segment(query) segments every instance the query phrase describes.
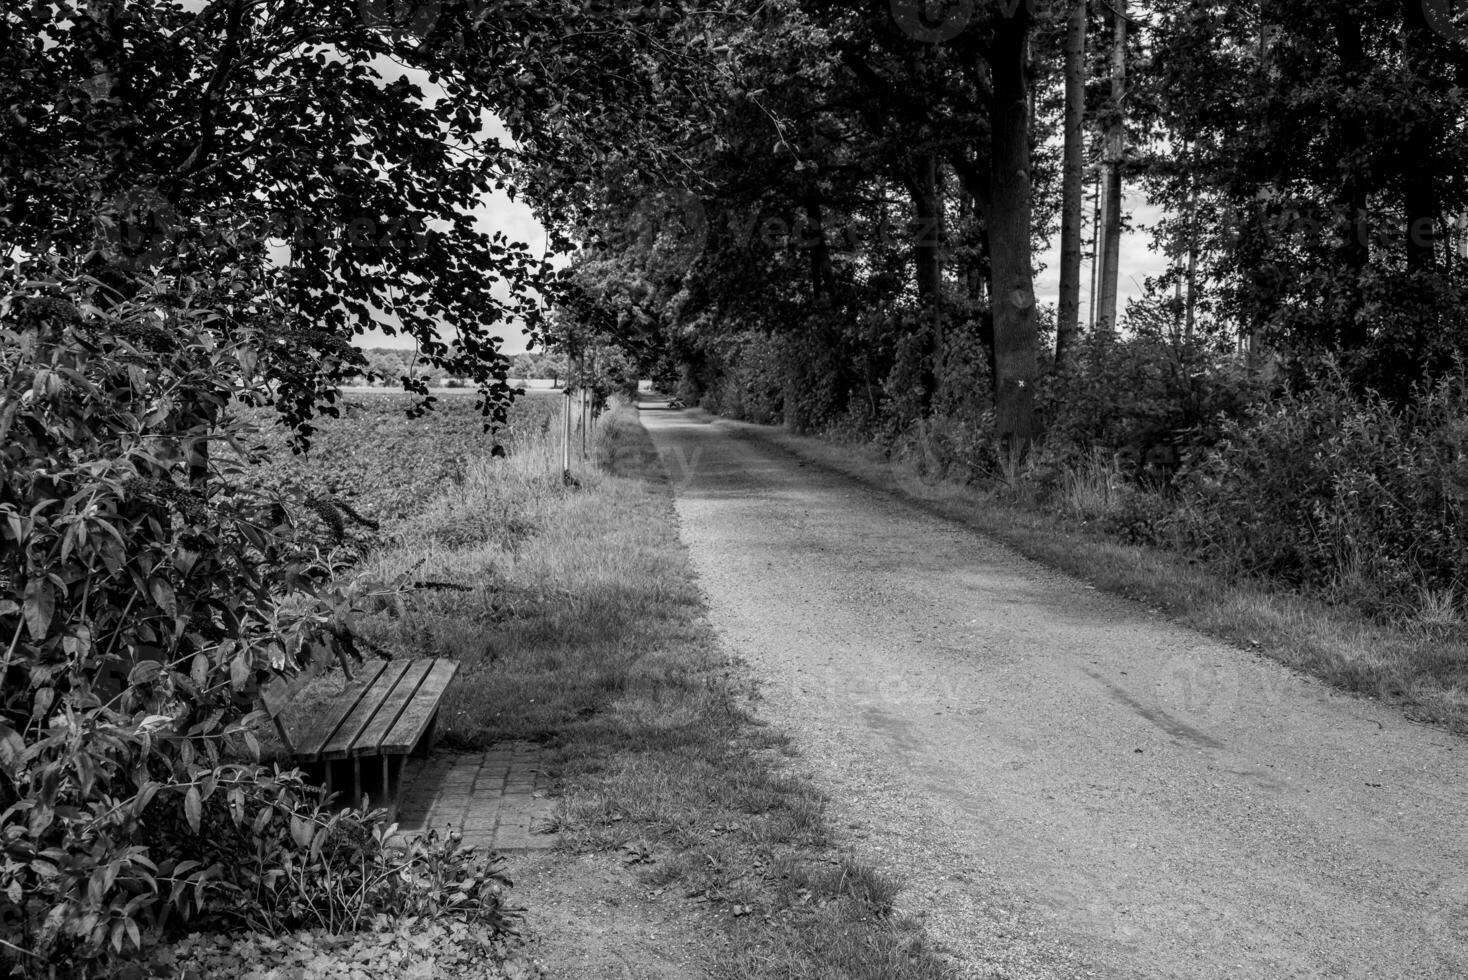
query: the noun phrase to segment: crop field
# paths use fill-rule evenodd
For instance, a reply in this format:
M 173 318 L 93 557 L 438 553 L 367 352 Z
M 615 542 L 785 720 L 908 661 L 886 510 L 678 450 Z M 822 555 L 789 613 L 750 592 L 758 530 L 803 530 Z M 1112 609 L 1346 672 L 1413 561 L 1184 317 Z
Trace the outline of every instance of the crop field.
M 348 393 L 341 402 L 341 417 L 316 419 L 309 452 L 293 455 L 287 444 L 287 431 L 276 425 L 270 409 L 247 409 L 243 416 L 258 427 L 256 442 L 269 450 L 269 461 L 251 469 L 251 479 L 265 486 L 299 489 L 344 503 L 363 517 L 380 526 L 382 536 L 389 536 L 426 506 L 461 483 L 474 460 L 488 460 L 497 441 L 512 453 L 553 433 L 559 410 L 559 393 L 531 392 L 516 402 L 509 426 L 494 434 L 486 433 L 472 393 L 440 396 L 432 413 L 414 420 L 406 416 L 414 397 L 399 391 Z

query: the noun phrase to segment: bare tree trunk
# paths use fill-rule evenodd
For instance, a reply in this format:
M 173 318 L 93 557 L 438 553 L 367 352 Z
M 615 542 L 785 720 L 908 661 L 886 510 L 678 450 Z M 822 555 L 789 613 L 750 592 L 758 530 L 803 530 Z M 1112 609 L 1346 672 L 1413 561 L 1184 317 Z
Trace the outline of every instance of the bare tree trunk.
M 1126 89 L 1126 65 L 1127 11 L 1126 0 L 1112 0 L 1114 22 L 1111 85 L 1111 104 L 1104 137 L 1103 176 L 1102 261 L 1097 331 L 1111 334 L 1116 330 L 1123 184 L 1122 168 L 1125 145 L 1125 120 L 1123 106 Z
M 1059 303 L 1056 342 L 1056 369 L 1063 370 L 1072 360 L 1079 336 L 1079 302 L 1084 186 L 1085 50 L 1088 0 L 1071 0 L 1069 27 L 1065 44 L 1065 104 L 1063 190 Z
M 1010 15 L 996 14 L 993 44 L 989 60 L 992 74 L 990 234 L 995 343 L 996 432 L 1012 453 L 1023 452 L 1036 435 L 1034 391 L 1038 367 L 1031 241 L 1032 193 L 1028 93 L 1029 86 L 1026 67 L 1030 26 L 1028 6 L 1020 3 Z
M 925 404 L 933 397 L 937 384 L 937 359 L 941 356 L 943 327 L 942 316 L 942 270 L 941 249 L 943 204 L 938 162 L 936 154 L 924 153 L 917 156 L 910 164 L 908 186 L 912 199 L 914 218 L 913 257 L 923 329 L 927 331 L 928 357 L 924 372 Z
M 1185 320 L 1184 327 L 1185 336 L 1189 341 L 1193 338 L 1196 328 L 1196 311 L 1197 267 L 1199 255 L 1196 221 L 1196 193 L 1190 197 L 1188 224 L 1188 250 L 1186 276 Z
M 1091 246 L 1090 285 L 1088 303 L 1088 320 L 1090 329 L 1094 331 L 1096 327 L 1097 297 L 1098 277 L 1100 253 L 1100 217 L 1101 213 L 1102 183 L 1098 172 L 1092 205 L 1091 228 Z

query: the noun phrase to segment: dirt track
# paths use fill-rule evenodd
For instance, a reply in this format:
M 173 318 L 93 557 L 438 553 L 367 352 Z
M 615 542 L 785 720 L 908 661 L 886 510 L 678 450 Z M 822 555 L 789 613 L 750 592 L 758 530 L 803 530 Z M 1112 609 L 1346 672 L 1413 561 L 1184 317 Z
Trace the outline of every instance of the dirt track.
M 964 976 L 1162 978 L 1460 978 L 1468 976 L 1468 742 L 1405 721 L 1393 710 L 1340 693 L 1034 564 L 967 529 L 803 460 L 743 427 L 649 406 L 642 414 L 674 482 L 682 530 L 723 640 L 764 681 L 764 716 L 791 732 L 832 801 L 832 818 L 864 855 L 905 883 L 900 909 L 922 917 Z

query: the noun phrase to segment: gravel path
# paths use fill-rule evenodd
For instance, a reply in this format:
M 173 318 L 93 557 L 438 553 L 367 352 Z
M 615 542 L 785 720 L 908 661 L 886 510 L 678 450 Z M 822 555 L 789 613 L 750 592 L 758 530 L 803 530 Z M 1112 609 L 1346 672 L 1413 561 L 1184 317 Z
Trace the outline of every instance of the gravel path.
M 803 460 L 740 426 L 648 405 L 642 414 L 676 487 L 678 516 L 717 629 L 764 682 L 766 718 L 791 732 L 832 800 L 832 816 L 861 854 L 905 883 L 899 907 L 922 918 L 965 977 L 1270 978 L 1463 978 L 1468 972 L 1468 742 L 1407 722 L 1392 710 L 1338 692 L 1028 561 L 970 530 Z

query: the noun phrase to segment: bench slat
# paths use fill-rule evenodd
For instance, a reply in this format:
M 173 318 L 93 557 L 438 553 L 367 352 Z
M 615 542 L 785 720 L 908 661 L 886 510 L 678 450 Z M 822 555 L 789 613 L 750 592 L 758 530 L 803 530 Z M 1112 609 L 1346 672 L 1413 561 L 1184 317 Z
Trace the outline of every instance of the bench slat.
M 394 663 L 385 661 L 367 670 L 347 687 L 337 699 L 331 702 L 326 712 L 299 737 L 293 740 L 293 755 L 299 760 L 317 762 L 322 760 L 321 750 L 343 726 L 351 715 L 358 710 L 364 698 L 377 680 Z
M 362 693 L 353 709 L 318 749 L 319 758 L 323 760 L 346 758 L 361 734 L 371 723 L 384 701 L 388 698 L 407 672 L 413 668 L 415 662 L 395 660 L 389 662 L 370 685 Z
M 448 686 L 458 671 L 459 662 L 438 658 L 432 662 L 432 668 L 423 679 L 416 696 L 405 707 L 393 725 L 388 729 L 378 745 L 377 750 L 385 754 L 405 754 L 412 751 L 428 728 L 436 713 L 440 702 Z
M 421 684 L 437 661 L 431 660 L 416 660 L 409 663 L 390 689 L 380 683 L 371 696 L 376 700 L 376 708 L 349 740 L 341 736 L 326 747 L 325 758 L 386 754 L 381 745 L 382 736 L 390 729 L 406 706 L 417 700 Z

